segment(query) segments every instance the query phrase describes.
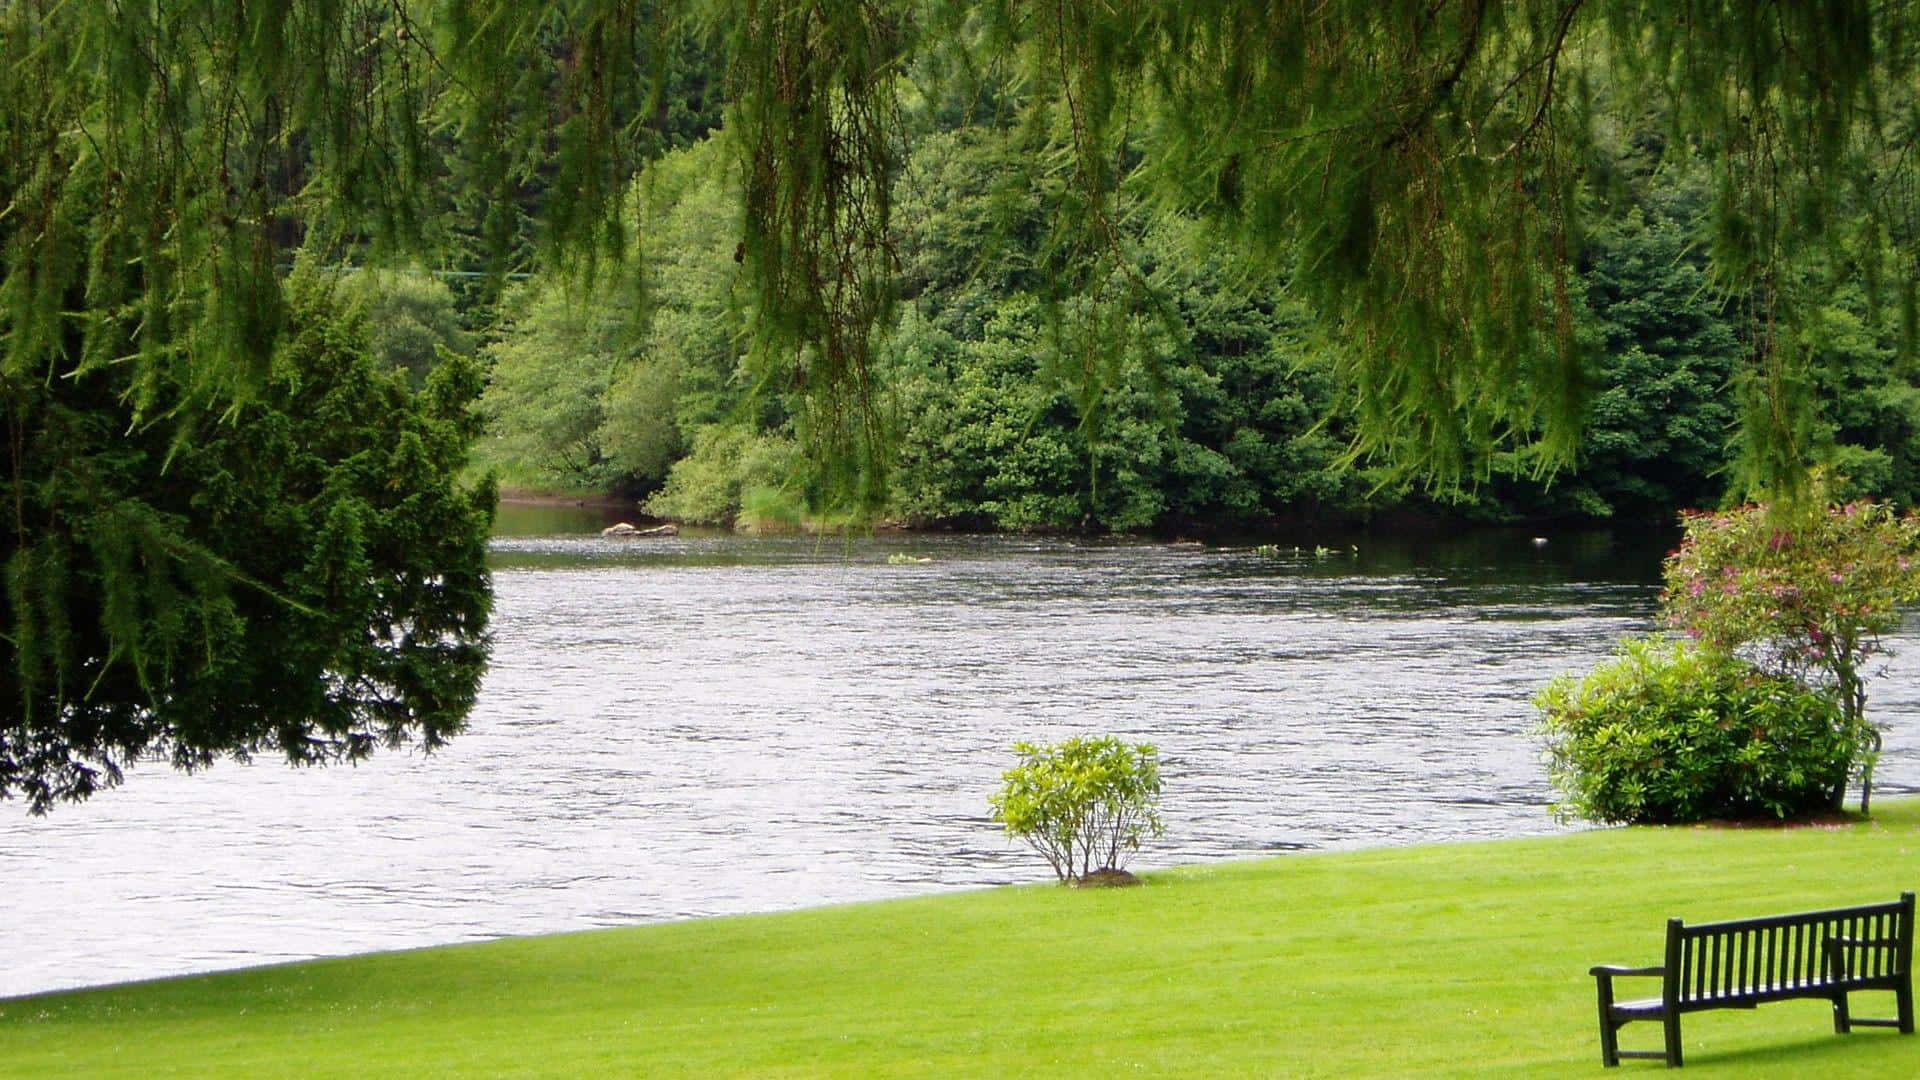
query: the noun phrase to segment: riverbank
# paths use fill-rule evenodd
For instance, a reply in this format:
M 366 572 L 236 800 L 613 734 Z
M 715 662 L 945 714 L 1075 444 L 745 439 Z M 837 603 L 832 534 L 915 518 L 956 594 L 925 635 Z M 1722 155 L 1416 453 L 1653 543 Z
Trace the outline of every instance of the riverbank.
M 1724 918 L 1890 898 L 1920 882 L 1920 799 L 1881 803 L 1872 822 L 1785 829 L 1614 829 L 1549 837 L 1290 856 L 1152 872 L 1141 889 L 1078 891 L 1040 885 L 358 957 L 0 1001 L 0 1076 L 391 1076 L 1042 1075 L 1563 1076 L 1599 1069 L 1590 964 L 1656 962 L 1666 918 Z M 1920 1039 L 1873 1031 L 1835 1037 L 1823 1003 L 1785 1002 L 1756 1011 L 1690 1015 L 1685 1026 L 1688 1075 L 1909 1077 L 1920 1073 Z M 1657 1043 L 1657 1030 L 1639 1024 L 1624 1033 L 1627 1046 Z M 1861 997 L 1855 1015 L 1889 1015 L 1892 1002 Z
M 504 486 L 499 489 L 499 500 L 502 504 L 528 506 L 561 506 L 618 510 L 637 516 L 636 501 L 601 491 L 586 490 L 570 491 Z

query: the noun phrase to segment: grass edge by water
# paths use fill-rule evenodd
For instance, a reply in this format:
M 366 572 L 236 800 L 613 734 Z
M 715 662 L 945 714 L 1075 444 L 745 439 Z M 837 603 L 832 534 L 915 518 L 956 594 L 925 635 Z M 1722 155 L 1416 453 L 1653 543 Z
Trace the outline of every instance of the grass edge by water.
M 1141 889 L 1079 891 L 1034 885 L 332 959 L 0 1001 L 0 1075 L 1077 1075 L 1118 1071 L 1194 1075 L 1560 1075 L 1598 1066 L 1590 964 L 1655 962 L 1666 917 L 1704 920 L 1866 902 L 1920 886 L 1920 799 L 1882 802 L 1872 822 L 1785 829 L 1612 829 L 1533 838 L 1291 855 L 1152 871 Z M 1688 1070 L 1747 1075 L 1912 1076 L 1920 1073 L 1920 1041 L 1876 1032 L 1836 1037 L 1819 1002 L 1688 1017 Z M 1628 1027 L 1627 1045 L 1655 1044 L 1656 1029 Z M 1855 1012 L 1884 1015 L 1892 1006 L 1866 997 Z

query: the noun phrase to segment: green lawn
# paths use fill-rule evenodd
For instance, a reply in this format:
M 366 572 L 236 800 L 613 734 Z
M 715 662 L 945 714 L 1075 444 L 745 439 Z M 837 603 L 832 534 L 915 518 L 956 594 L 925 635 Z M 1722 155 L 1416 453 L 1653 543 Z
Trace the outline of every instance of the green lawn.
M 1081 892 L 1045 885 L 368 956 L 0 1002 L 0 1076 L 565 1076 L 1159 1074 L 1346 1077 L 1359 1075 L 1600 1076 L 1591 963 L 1656 963 L 1667 916 L 1704 920 L 1882 900 L 1920 886 L 1920 800 L 1882 803 L 1874 822 L 1837 828 L 1609 830 L 1546 838 L 1308 855 L 1153 872 L 1142 889 Z M 1688 1075 L 1920 1077 L 1920 1038 L 1872 1030 L 1834 1036 L 1825 1004 L 1791 1001 L 1752 1011 L 1691 1015 L 1685 1023 Z M 1858 998 L 1855 1015 L 1891 1015 L 1890 995 Z M 1627 1046 L 1657 1046 L 1657 1026 L 1630 1025 Z M 1661 1069 L 1657 1063 L 1627 1062 L 1619 1076 Z

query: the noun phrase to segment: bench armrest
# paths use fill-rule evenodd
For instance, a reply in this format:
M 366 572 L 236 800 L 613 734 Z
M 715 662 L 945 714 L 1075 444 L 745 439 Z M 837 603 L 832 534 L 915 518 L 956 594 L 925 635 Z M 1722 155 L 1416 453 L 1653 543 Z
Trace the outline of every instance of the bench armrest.
M 1626 976 L 1656 976 L 1665 974 L 1665 967 L 1661 965 L 1638 967 L 1629 967 L 1614 965 L 1598 965 L 1590 968 L 1590 974 L 1597 977 Z

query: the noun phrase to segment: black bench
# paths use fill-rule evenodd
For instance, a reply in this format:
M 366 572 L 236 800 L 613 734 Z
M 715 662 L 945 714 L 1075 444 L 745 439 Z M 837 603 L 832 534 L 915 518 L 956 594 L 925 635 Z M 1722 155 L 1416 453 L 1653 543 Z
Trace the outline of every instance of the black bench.
M 1604 1065 L 1617 1066 L 1621 1058 L 1663 1059 L 1670 1068 L 1682 1066 L 1680 1017 L 1685 1013 L 1720 1008 L 1752 1008 L 1767 1002 L 1798 998 L 1831 1000 L 1836 1033 L 1846 1033 L 1854 1026 L 1897 1027 L 1903 1034 L 1915 1031 L 1911 968 L 1914 933 L 1915 893 L 1905 892 L 1898 901 L 1855 907 L 1692 925 L 1674 917 L 1667 925 L 1665 963 L 1649 967 L 1594 966 L 1591 970 L 1597 981 L 1601 1048 Z M 1896 996 L 1898 1019 L 1856 1019 L 1849 1012 L 1848 993 L 1869 990 L 1892 990 Z M 1664 1051 L 1619 1050 L 1617 1032 L 1628 1022 L 1660 1020 L 1664 1027 Z M 1628 1001 L 1615 1000 L 1612 980 L 1618 976 L 1661 976 L 1660 996 Z

